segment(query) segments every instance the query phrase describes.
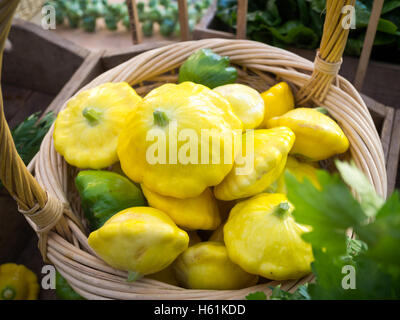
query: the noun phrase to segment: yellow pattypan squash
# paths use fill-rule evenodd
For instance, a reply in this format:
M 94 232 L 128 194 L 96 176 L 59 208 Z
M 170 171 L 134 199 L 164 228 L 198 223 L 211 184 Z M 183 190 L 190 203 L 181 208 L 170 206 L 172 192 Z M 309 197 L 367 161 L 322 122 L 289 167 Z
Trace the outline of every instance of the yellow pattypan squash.
M 286 167 L 283 173 L 274 184 L 270 186 L 270 188 L 266 191 L 274 193 L 282 193 L 286 194 L 287 192 L 285 181 L 285 172 L 288 172 L 295 176 L 298 181 L 302 182 L 305 178 L 309 180 L 316 188 L 321 188 L 316 174 L 319 167 L 315 165 L 318 162 L 311 162 L 309 163 L 300 161 L 290 155 L 287 159 Z
M 213 230 L 217 228 L 221 222 L 220 216 L 217 203 L 210 188 L 208 188 L 202 193 L 199 196 L 191 198 L 181 199 L 165 196 L 163 196 L 152 191 L 145 186 L 141 185 L 143 193 L 151 207 L 156 208 L 164 212 L 179 226 L 188 230 L 195 230 L 199 229 L 204 230 Z
M 308 108 L 297 108 L 280 116 L 269 119 L 266 124 L 268 128 L 286 126 L 293 130 L 296 136 L 296 140 L 290 154 L 299 156 L 311 161 L 318 161 L 326 159 L 334 155 L 344 153 L 349 147 L 349 141 L 337 123 L 328 116 L 314 109 Z
M 176 277 L 181 286 L 191 289 L 226 290 L 231 290 L 245 288 L 256 284 L 258 280 L 258 276 L 247 273 L 229 259 L 226 248 L 223 243 L 209 241 L 200 243 L 190 247 L 181 254 L 173 264 Z
M 122 169 L 129 178 L 164 196 L 169 196 L 182 199 L 199 196 L 207 187 L 219 184 L 232 168 L 235 148 L 232 141 L 237 142 L 236 136 L 240 136 L 242 128 L 242 121 L 233 113 L 230 103 L 220 95 L 205 86 L 188 82 L 184 82 L 177 85 L 171 83 L 163 85 L 151 91 L 138 106 L 135 112 L 128 120 L 119 138 L 118 145 L 118 153 Z M 217 144 L 212 142 L 209 133 L 219 144 L 217 152 L 212 152 Z M 231 137 L 231 143 L 223 143 Z
M 262 122 L 264 118 L 264 102 L 260 94 L 254 89 L 248 86 L 241 84 L 228 84 L 226 85 L 220 86 L 213 89 L 213 91 L 217 92 L 227 99 L 230 103 L 232 107 L 234 112 L 240 119 L 243 123 L 243 129 L 253 129 L 258 127 Z
M 141 101 L 141 97 L 125 82 L 119 83 L 106 83 L 91 89 L 83 91 L 78 94 L 69 100 L 66 108 L 59 113 L 55 122 L 54 133 L 54 142 L 55 148 L 65 159 L 71 165 L 81 168 L 101 169 L 109 166 L 118 161 L 117 152 L 118 137 L 125 121 L 128 115 L 135 110 L 136 105 Z
M 266 121 L 273 117 L 280 116 L 293 109 L 295 105 L 293 94 L 291 89 L 286 82 L 280 82 L 261 94 L 262 99 L 263 98 L 265 106 L 265 111 L 264 118 L 262 126 L 266 128 Z
M 91 248 L 106 262 L 114 268 L 129 271 L 132 280 L 144 275 L 155 273 L 164 269 L 174 261 L 176 257 L 188 247 L 189 239 L 188 234 L 184 231 L 178 228 L 172 220 L 163 211 L 148 207 L 133 207 L 117 213 L 113 216 L 99 229 L 93 232 L 89 235 L 88 242 Z
M 295 140 L 295 134 L 288 128 L 282 127 L 271 129 L 260 129 L 247 133 L 243 134 L 242 145 L 243 158 L 247 158 L 243 165 L 236 162 L 232 170 L 222 182 L 214 188 L 214 193 L 217 199 L 227 201 L 241 198 L 245 198 L 263 192 L 269 186 L 276 181 L 283 171 L 286 163 L 287 156 Z M 247 147 L 247 143 L 250 143 L 254 140 L 254 151 Z M 246 149 L 250 149 L 248 152 L 253 155 L 253 159 L 246 153 Z M 254 138 L 251 136 L 247 139 L 248 134 L 254 135 Z
M 33 272 L 23 265 L 18 265 L 14 263 L 6 263 L 1 265 L 0 266 L 0 300 L 35 300 L 38 298 L 39 290 L 39 286 L 38 282 L 37 277 Z
M 250 273 L 260 275 L 268 279 L 279 280 L 297 279 L 303 277 L 311 272 L 310 264 L 313 260 L 311 245 L 301 238 L 302 233 L 311 231 L 308 227 L 296 223 L 291 214 L 293 207 L 288 201 L 284 194 L 272 194 L 262 193 L 239 203 L 233 208 L 223 230 L 225 243 L 230 259 L 244 270 Z

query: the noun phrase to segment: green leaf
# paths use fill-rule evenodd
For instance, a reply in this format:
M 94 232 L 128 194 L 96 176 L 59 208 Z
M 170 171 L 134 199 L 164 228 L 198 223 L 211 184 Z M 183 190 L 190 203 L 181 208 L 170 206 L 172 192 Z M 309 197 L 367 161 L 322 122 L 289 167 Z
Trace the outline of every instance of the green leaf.
M 272 293 L 270 297 L 270 300 L 310 300 L 310 297 L 308 291 L 308 284 L 306 284 L 298 287 L 296 291 L 293 293 L 288 292 L 281 289 L 281 285 L 279 285 L 275 287 L 269 287 L 272 289 Z
M 303 183 L 298 183 L 297 179 L 288 172 L 285 173 L 286 183 L 288 194 L 288 199 L 295 207 L 293 214 L 297 222 L 307 225 L 312 226 L 312 231 L 303 235 L 304 239 L 312 244 L 313 248 L 332 255 L 343 256 L 346 254 L 346 246 L 345 242 L 347 229 L 352 226 L 364 223 L 368 217 L 364 214 L 360 205 L 352 196 L 348 188 L 336 174 L 331 176 L 325 171 L 320 170 L 316 173 L 323 192 L 321 192 L 306 178 Z
M 324 0 L 311 0 L 311 8 L 318 13 L 322 13 L 325 9 L 326 1 Z
M 385 1 L 383 5 L 382 12 L 381 10 L 381 15 L 385 14 L 400 7 L 400 1 L 396 0 L 394 1 Z
M 364 240 L 368 245 L 369 249 L 366 255 L 375 261 L 388 264 L 400 265 L 400 251 L 398 248 L 400 241 L 400 200 L 398 190 L 392 194 L 392 195 L 386 202 L 378 212 L 374 221 L 367 225 L 360 228 L 359 233 L 360 239 Z
M 200 49 L 194 53 L 184 62 L 179 71 L 179 83 L 186 81 L 190 81 L 207 86 L 207 87 L 212 88 L 223 85 L 233 83 L 237 80 L 237 71 L 234 67 L 230 66 L 230 59 L 226 56 L 222 57 L 215 53 L 210 49 Z
M 363 212 L 359 204 L 351 197 L 351 193 L 337 175 L 330 175 L 325 172 L 318 172 L 317 176 L 321 186 L 321 190 L 317 190 L 309 181 L 299 182 L 287 173 L 286 180 L 289 199 L 295 208 L 293 215 L 298 222 L 311 226 L 312 231 L 304 235 L 304 239 L 312 244 L 314 259 L 312 266 L 312 270 L 316 278 L 316 282 L 308 286 L 308 292 L 312 299 L 400 299 L 400 252 L 397 247 L 400 242 L 400 197 L 396 191 L 377 212 L 373 221 Z M 350 240 L 346 236 L 347 228 L 352 228 L 359 238 Z M 351 277 L 354 287 L 348 288 L 343 286 Z M 348 170 L 349 168 L 339 162 L 340 171 Z M 350 171 L 346 174 L 354 174 Z M 360 180 L 365 181 L 365 177 Z
M 303 25 L 308 25 L 310 20 L 310 15 L 308 6 L 306 0 L 297 0 L 297 5 L 299 10 L 299 14 L 300 20 L 301 21 Z
M 301 48 L 316 48 L 318 41 L 318 37 L 313 30 L 301 24 L 301 22 L 292 20 L 285 23 L 284 25 L 277 28 L 272 27 L 268 27 L 268 29 L 275 38 L 282 42 L 286 44 L 295 45 Z
M 365 176 L 362 171 L 358 169 L 354 163 L 350 163 L 338 161 L 335 161 L 336 166 L 342 178 L 349 186 L 355 190 L 360 197 L 361 202 L 361 206 L 363 210 L 367 216 L 371 217 L 375 216 L 377 212 L 384 202 L 383 198 L 377 195 L 375 190 L 369 181 Z
M 346 43 L 345 53 L 348 55 L 359 56 L 361 53 L 363 47 L 364 41 L 364 35 L 361 36 L 363 37 L 353 38 L 348 38 L 347 45 Z
M 246 300 L 266 300 L 267 298 L 266 294 L 264 292 L 260 291 L 252 293 L 251 293 L 246 296 Z
M 377 32 L 374 41 L 374 46 L 388 45 L 396 42 L 396 39 L 399 38 L 395 35 L 379 32 Z
M 346 241 L 347 249 L 347 256 L 351 259 L 352 259 L 361 253 L 366 252 L 368 248 L 368 245 L 364 242 L 360 240 L 347 237 Z
M 385 33 L 392 34 L 396 34 L 396 32 L 398 28 L 394 23 L 389 20 L 384 19 L 380 18 L 378 23 L 377 30 Z
M 26 165 L 32 160 L 35 155 L 39 150 L 41 142 L 53 123 L 55 119 L 54 113 L 49 112 L 40 120 L 38 120 L 40 113 L 36 113 L 31 115 L 16 127 L 12 132 L 12 136 L 17 150 L 20 156 Z
M 355 7 L 356 19 L 356 28 L 364 28 L 368 26 L 369 21 L 371 12 L 370 11 L 364 4 L 359 1 L 356 1 Z

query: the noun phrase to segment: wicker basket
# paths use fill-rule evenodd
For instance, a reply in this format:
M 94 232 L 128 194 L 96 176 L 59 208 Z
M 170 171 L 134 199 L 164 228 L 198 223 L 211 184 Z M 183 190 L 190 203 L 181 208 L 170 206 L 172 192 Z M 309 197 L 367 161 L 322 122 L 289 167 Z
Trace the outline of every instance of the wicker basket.
M 42 7 L 46 0 L 21 0 L 21 1 L 17 9 L 15 16 L 18 18 L 24 19 L 25 20 L 29 20 L 37 14 Z
M 337 75 L 348 31 L 333 28 L 341 18 L 339 5 L 351 4 L 355 1 L 337 1 L 327 0 L 327 21 L 324 28 L 324 36 L 315 64 L 287 51 L 254 41 L 213 39 L 177 43 L 146 52 L 104 73 L 80 90 L 82 91 L 106 82 L 128 81 L 141 95 L 162 83 L 176 81 L 176 70 L 191 53 L 201 48 L 210 48 L 218 54 L 228 56 L 239 71 L 239 81 L 262 90 L 279 80 L 288 81 L 296 93 L 297 101 L 323 105 L 338 122 L 349 139 L 351 146 L 348 154 L 367 176 L 379 194 L 386 198 L 387 181 L 383 152 L 379 137 L 369 112 L 359 94 L 348 81 Z M 88 245 L 84 222 L 77 193 L 72 182 L 78 170 L 69 166 L 54 149 L 52 128 L 43 141 L 40 151 L 28 168 L 35 171 L 35 179 L 25 167 L 16 152 L 4 116 L 1 111 L 0 142 L 0 176 L 4 184 L 19 204 L 20 209 L 39 236 L 39 247 L 44 258 L 55 266 L 77 292 L 89 299 L 243 299 L 248 293 L 261 290 L 270 295 L 271 287 L 281 283 L 284 290 L 294 290 L 299 285 L 312 280 L 312 275 L 303 279 L 282 282 L 272 281 L 245 289 L 213 291 L 203 290 L 189 290 L 145 278 L 133 283 L 126 283 L 127 272 L 111 268 L 98 257 Z M 10 1 L 0 9 L 8 11 L 10 17 L 18 1 Z M 10 18 L 7 22 L 1 21 L 2 45 L 10 24 Z

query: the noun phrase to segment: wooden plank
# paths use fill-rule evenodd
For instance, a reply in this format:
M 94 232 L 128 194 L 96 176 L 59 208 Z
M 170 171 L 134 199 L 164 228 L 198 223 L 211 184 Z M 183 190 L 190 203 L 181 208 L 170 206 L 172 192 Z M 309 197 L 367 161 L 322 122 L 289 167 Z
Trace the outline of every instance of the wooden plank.
M 43 111 L 44 107 L 48 105 L 53 99 L 55 95 L 44 94 L 46 93 L 37 92 L 27 89 L 21 88 L 11 85 L 6 84 L 2 86 L 4 101 L 4 108 L 7 121 L 10 128 L 13 129 L 17 125 L 24 120 L 33 113 Z
M 388 181 L 388 194 L 390 195 L 394 190 L 396 186 L 396 182 L 397 182 L 397 188 L 400 188 L 400 175 L 398 174 L 400 154 L 400 110 L 395 110 L 394 123 L 391 138 L 388 157 L 387 161 Z M 396 181 L 396 173 L 397 173 L 397 179 L 398 181 Z
M 218 0 L 213 0 L 212 2 L 198 24 L 196 25 L 200 28 L 208 28 L 213 20 L 214 19 L 217 8 L 217 4 Z
M 132 40 L 133 44 L 138 44 L 142 42 L 142 34 L 140 26 L 139 18 L 138 13 L 136 2 L 135 0 L 127 0 L 125 1 L 127 6 L 130 19 L 130 21 Z
M 187 0 L 178 0 L 179 19 L 180 29 L 181 41 L 186 41 L 190 39 L 190 33 L 188 19 L 189 21 L 188 13 L 188 9 Z
M 45 106 L 49 105 L 49 103 L 53 100 L 54 96 L 52 95 L 46 94 L 39 92 L 31 92 L 27 99 L 23 101 L 23 103 L 18 111 L 12 119 L 8 120 L 8 124 L 11 129 L 15 127 L 32 114 L 38 112 L 42 112 Z
M 16 19 L 14 23 L 9 36 L 12 46 L 4 55 L 3 72 L 3 82 L 45 93 L 52 94 L 57 94 L 74 73 L 88 53 L 88 51 L 79 47 L 68 41 L 59 37 L 51 32 L 44 30 L 39 26 Z
M 387 111 L 387 113 L 384 119 L 381 131 L 380 132 L 380 136 L 386 163 L 388 163 L 388 157 L 390 148 L 391 138 L 394 122 L 395 110 L 394 108 L 386 107 Z M 397 171 L 393 172 L 388 172 L 388 176 L 392 175 L 396 176 L 397 172 Z
M 247 21 L 248 0 L 238 0 L 237 17 L 237 29 L 236 38 L 239 39 L 246 39 Z
M 45 113 L 52 111 L 57 114 L 59 110 L 68 99 L 79 90 L 79 89 L 104 71 L 101 61 L 101 59 L 103 52 L 96 52 L 89 54 L 81 65 L 78 69 L 51 103 L 47 108 Z
M 0 204 L 1 208 L 0 221 L 0 264 L 8 262 L 14 262 L 18 257 L 29 239 L 33 236 L 34 232 L 28 224 L 22 214 L 17 211 L 17 206 L 15 201 L 7 192 L 3 187 L 0 191 Z
M 106 71 L 126 61 L 135 56 L 144 52 L 164 46 L 173 43 L 173 41 L 160 41 L 158 42 L 154 42 L 144 43 L 127 48 L 121 49 L 115 49 L 107 50 L 104 54 L 102 58 L 102 63 Z
M 373 4 L 371 13 L 364 42 L 363 47 L 360 58 L 355 77 L 354 84 L 355 88 L 359 91 L 363 90 L 362 89 L 366 74 L 375 37 L 378 24 L 384 1 L 385 0 L 377 0 L 372 2 Z

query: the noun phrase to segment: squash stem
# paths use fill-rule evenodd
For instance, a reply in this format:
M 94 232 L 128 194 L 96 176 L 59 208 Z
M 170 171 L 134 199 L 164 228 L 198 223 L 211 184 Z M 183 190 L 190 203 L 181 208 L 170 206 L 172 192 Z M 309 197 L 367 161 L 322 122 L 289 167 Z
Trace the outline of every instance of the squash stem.
M 1 299 L 4 300 L 12 300 L 14 299 L 16 295 L 16 291 L 11 287 L 9 286 L 7 286 L 2 290 L 1 295 Z
M 326 108 L 322 107 L 318 107 L 314 108 L 315 110 L 325 115 L 328 115 L 328 110 Z
M 140 273 L 132 271 L 129 271 L 128 274 L 127 282 L 133 282 L 140 279 L 141 277 L 142 279 L 142 275 Z
M 274 214 L 278 216 L 280 218 L 284 218 L 288 213 L 290 208 L 288 202 L 281 202 L 280 204 L 276 206 L 274 210 Z
M 158 110 L 156 110 L 153 112 L 154 122 L 157 126 L 164 127 L 169 123 L 169 120 L 165 112 Z
M 99 108 L 91 107 L 85 107 L 82 113 L 83 115 L 89 123 L 89 124 L 93 126 L 97 125 L 100 121 L 103 112 L 98 109 Z

